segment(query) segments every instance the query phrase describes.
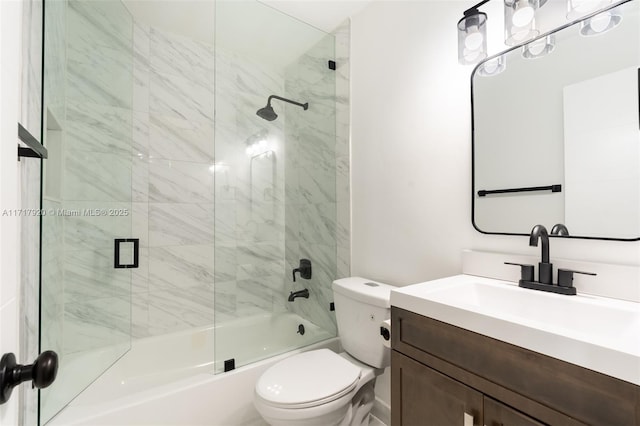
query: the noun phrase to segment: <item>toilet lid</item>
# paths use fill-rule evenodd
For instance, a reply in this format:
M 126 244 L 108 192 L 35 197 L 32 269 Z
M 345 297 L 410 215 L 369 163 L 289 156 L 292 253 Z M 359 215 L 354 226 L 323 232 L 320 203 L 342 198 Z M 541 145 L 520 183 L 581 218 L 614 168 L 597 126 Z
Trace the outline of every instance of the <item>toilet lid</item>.
M 256 392 L 258 396 L 272 405 L 281 406 L 311 406 L 316 405 L 334 400 L 351 391 L 356 385 L 360 375 L 360 368 L 328 349 L 321 349 L 302 353 L 289 357 L 267 369 L 261 376 L 256 385 Z

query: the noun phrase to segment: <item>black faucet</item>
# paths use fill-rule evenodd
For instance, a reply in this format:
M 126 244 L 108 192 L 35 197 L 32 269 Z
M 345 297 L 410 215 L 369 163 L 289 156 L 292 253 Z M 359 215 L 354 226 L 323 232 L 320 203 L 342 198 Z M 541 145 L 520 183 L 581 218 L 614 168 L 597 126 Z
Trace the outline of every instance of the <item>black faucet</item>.
M 542 240 L 541 253 L 542 260 L 539 264 L 539 282 L 545 284 L 552 284 L 553 265 L 549 262 L 549 236 L 546 228 L 542 225 L 538 224 L 533 227 L 530 235 L 529 246 L 538 246 L 538 239 Z
M 534 281 L 534 265 L 505 262 L 505 264 L 521 266 L 521 278 L 519 281 L 519 286 L 525 288 L 539 290 L 567 295 L 576 295 L 576 289 L 573 285 L 573 274 L 578 273 L 588 275 L 596 275 L 592 273 L 563 269 L 559 269 L 558 274 L 558 284 L 553 284 L 553 266 L 550 262 L 549 255 L 549 236 L 546 228 L 542 225 L 538 224 L 533 227 L 530 235 L 529 246 L 538 246 L 538 240 L 542 240 L 541 255 L 541 262 L 538 263 L 539 268 L 538 281 Z M 566 227 L 560 224 L 553 227 L 563 227 L 566 232 Z M 560 230 L 558 235 L 562 235 Z
M 303 290 L 292 292 L 291 291 L 287 301 L 292 302 L 298 297 L 309 298 L 309 290 L 307 289 L 303 289 Z
M 569 236 L 569 232 L 567 228 L 564 224 L 558 224 L 554 225 L 551 231 L 551 235 L 565 236 Z

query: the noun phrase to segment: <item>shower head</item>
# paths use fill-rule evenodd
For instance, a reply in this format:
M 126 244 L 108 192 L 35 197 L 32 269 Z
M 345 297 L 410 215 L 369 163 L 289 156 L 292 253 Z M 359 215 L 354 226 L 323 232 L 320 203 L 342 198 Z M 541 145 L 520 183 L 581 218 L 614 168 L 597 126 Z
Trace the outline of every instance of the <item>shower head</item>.
M 274 121 L 278 116 L 275 112 L 269 102 L 265 107 L 258 110 L 256 114 L 265 120 L 270 121 Z
M 273 109 L 271 105 L 271 100 L 276 99 L 290 103 L 301 107 L 305 110 L 309 109 L 308 108 L 308 103 L 304 103 L 304 104 L 297 102 L 275 95 L 271 95 L 268 99 L 267 105 L 263 108 L 259 109 L 256 113 L 258 116 L 268 121 L 274 121 L 278 116 Z

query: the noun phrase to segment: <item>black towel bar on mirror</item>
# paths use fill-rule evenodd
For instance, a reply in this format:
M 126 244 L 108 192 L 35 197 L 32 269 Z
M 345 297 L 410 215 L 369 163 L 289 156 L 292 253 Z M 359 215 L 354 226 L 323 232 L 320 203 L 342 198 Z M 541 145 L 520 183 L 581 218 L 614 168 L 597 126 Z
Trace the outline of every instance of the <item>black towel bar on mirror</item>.
M 548 190 L 552 192 L 561 192 L 562 188 L 562 184 L 554 184 L 556 185 L 542 186 L 533 187 L 513 188 L 508 189 L 488 190 L 479 190 L 477 194 L 481 197 L 492 194 L 512 193 L 525 192 L 540 191 L 544 191 Z

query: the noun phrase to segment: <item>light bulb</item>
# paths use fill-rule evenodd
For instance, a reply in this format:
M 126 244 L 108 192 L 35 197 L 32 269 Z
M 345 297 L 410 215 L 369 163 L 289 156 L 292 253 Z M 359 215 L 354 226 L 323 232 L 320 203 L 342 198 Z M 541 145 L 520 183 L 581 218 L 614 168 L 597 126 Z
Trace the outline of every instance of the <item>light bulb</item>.
M 481 33 L 477 31 L 477 27 L 474 27 L 476 31 L 469 33 L 465 39 L 465 47 L 470 50 L 473 51 L 477 50 L 482 45 L 484 37 Z
M 519 27 L 523 27 L 529 25 L 533 19 L 535 14 L 534 12 L 534 8 L 529 5 L 525 5 L 527 6 L 518 7 L 515 11 L 512 17 L 512 22 L 514 26 Z
M 595 33 L 600 33 L 606 29 L 610 25 L 611 21 L 611 14 L 608 12 L 602 13 L 593 17 L 590 21 L 591 28 Z
M 488 77 L 497 75 L 505 71 L 506 67 L 506 59 L 504 55 L 488 60 L 482 63 L 477 69 L 477 73 L 482 76 Z
M 480 60 L 483 59 L 484 55 L 485 54 L 481 51 L 477 50 L 469 50 L 465 49 L 464 54 L 464 58 L 470 63 L 472 63 Z
M 582 13 L 591 11 L 596 9 L 602 2 L 601 0 L 573 0 L 573 9 L 578 12 Z
M 530 43 L 527 47 L 528 49 L 531 54 L 536 56 L 542 53 L 544 50 L 546 46 L 545 40 L 540 40 L 540 41 L 532 43 Z
M 493 74 L 497 71 L 500 66 L 500 65 L 499 61 L 494 59 L 494 60 L 486 62 L 484 65 L 484 70 L 489 74 Z
M 555 38 L 553 35 L 549 35 L 544 38 L 539 39 L 528 44 L 523 47 L 523 57 L 527 59 L 534 59 L 543 57 L 552 52 L 555 48 Z
M 605 33 L 619 25 L 622 19 L 622 16 L 614 11 L 607 11 L 594 16 L 587 21 L 582 21 L 580 31 L 583 36 L 593 36 Z
M 567 19 L 576 19 L 587 14 L 595 11 L 611 3 L 611 0 L 569 0 L 567 3 Z

